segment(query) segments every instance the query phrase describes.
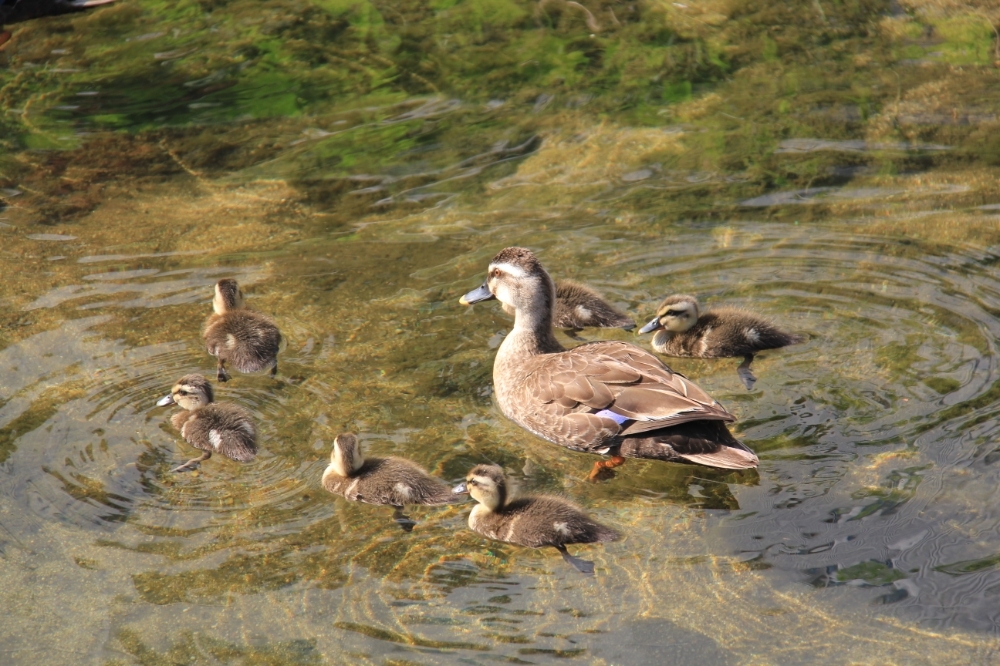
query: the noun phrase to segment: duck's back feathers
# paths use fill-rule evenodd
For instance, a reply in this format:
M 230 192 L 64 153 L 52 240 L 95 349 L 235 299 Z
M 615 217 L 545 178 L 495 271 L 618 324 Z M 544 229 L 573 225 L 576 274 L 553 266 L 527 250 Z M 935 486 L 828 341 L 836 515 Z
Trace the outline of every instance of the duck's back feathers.
M 378 505 L 402 506 L 409 505 L 440 505 L 454 502 L 457 498 L 445 482 L 428 474 L 423 468 L 406 459 L 391 457 L 387 458 L 366 458 L 364 464 L 350 477 L 339 476 L 330 465 L 323 476 L 322 482 L 325 489 L 332 493 L 343 496 L 349 500 Z
M 211 315 L 206 322 L 203 334 L 208 352 L 223 361 L 229 363 L 239 371 L 245 373 L 257 372 L 276 365 L 282 335 L 272 320 L 263 314 L 244 308 L 239 308 L 220 315 L 216 314 Z
M 631 329 L 635 327 L 635 321 L 609 303 L 597 292 L 588 286 L 569 280 L 556 281 L 556 302 L 553 318 L 553 325 L 560 328 L 579 329 L 595 327 Z
M 616 531 L 593 520 L 574 504 L 561 498 L 550 496 L 530 496 L 512 500 L 500 509 L 490 512 L 481 505 L 477 506 L 470 515 L 469 526 L 474 531 L 492 539 L 529 547 L 562 546 L 570 544 L 615 541 L 620 535 Z
M 658 352 L 672 356 L 707 358 L 739 357 L 765 350 L 778 348 L 803 342 L 805 337 L 781 330 L 771 322 L 748 311 L 732 308 L 719 308 L 702 313 L 693 327 L 683 333 L 673 333 L 663 330 L 657 331 L 652 344 Z
M 172 424 L 179 429 L 183 438 L 192 446 L 201 450 L 220 454 L 228 458 L 241 462 L 251 462 L 256 454 L 256 431 L 251 414 L 243 408 L 236 405 L 225 403 L 212 403 L 196 410 L 178 412 L 171 417 Z
M 530 358 L 524 379 L 512 381 L 505 377 L 496 378 L 501 406 L 509 416 L 540 436 L 575 449 L 590 451 L 608 446 L 613 439 L 665 428 L 693 421 L 734 421 L 734 417 L 705 392 L 682 376 L 673 372 L 650 353 L 624 342 L 605 341 L 584 344 L 562 353 L 541 355 Z

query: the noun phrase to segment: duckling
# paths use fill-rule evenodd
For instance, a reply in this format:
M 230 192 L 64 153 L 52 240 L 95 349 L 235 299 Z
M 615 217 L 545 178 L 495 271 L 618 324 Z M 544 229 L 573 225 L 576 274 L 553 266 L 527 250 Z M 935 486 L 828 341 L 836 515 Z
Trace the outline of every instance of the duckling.
M 479 503 L 470 513 L 468 523 L 471 530 L 491 539 L 534 548 L 554 546 L 566 561 L 583 574 L 594 574 L 594 563 L 570 555 L 565 546 L 569 544 L 616 541 L 620 536 L 618 532 L 594 521 L 578 506 L 562 498 L 544 495 L 523 497 L 508 501 L 506 478 L 502 468 L 496 465 L 479 464 L 466 475 L 466 481 L 452 489 L 455 494 L 469 494 Z
M 465 305 L 496 299 L 515 308 L 515 324 L 496 352 L 493 370 L 494 396 L 503 414 L 534 435 L 573 450 L 611 456 L 610 460 L 596 463 L 589 478 L 596 480 L 630 457 L 699 464 L 726 469 L 744 469 L 758 466 L 759 458 L 724 426 L 736 418 L 694 383 L 667 367 L 652 353 L 623 341 L 591 342 L 566 350 L 553 334 L 552 321 L 555 285 L 533 252 L 525 248 L 509 247 L 498 253 L 489 264 L 486 283 L 459 299 Z
M 576 334 L 584 328 L 620 328 L 631 331 L 635 326 L 635 321 L 606 301 L 597 291 L 586 285 L 570 280 L 556 280 L 555 284 L 556 290 L 556 299 L 553 320 L 553 327 L 566 329 L 571 338 L 579 339 Z M 501 303 L 502 308 L 508 315 L 515 316 L 515 309 L 511 304 Z
M 0 0 L 0 47 L 11 39 L 11 33 L 3 30 L 4 23 L 11 24 L 52 15 L 56 15 L 84 10 L 113 2 L 115 0 Z
M 745 357 L 736 371 L 749 391 L 757 380 L 749 368 L 756 352 L 783 347 L 804 341 L 805 337 L 783 331 L 772 323 L 747 311 L 733 308 L 718 308 L 701 314 L 697 298 L 689 295 L 673 295 L 667 297 L 658 307 L 656 316 L 639 330 L 640 334 L 656 331 L 651 344 L 657 352 L 670 356 L 707 358 Z
M 175 413 L 171 418 L 172 425 L 179 430 L 183 438 L 193 447 L 204 451 L 201 457 L 192 459 L 170 471 L 178 472 L 196 469 L 202 461 L 209 459 L 214 451 L 235 461 L 248 462 L 254 460 L 256 453 L 256 430 L 251 414 L 242 407 L 227 403 L 214 403 L 213 389 L 205 377 L 199 374 L 192 374 L 182 377 L 172 389 L 171 393 L 158 401 L 157 406 L 176 404 L 185 411 Z
M 394 519 L 404 531 L 409 532 L 416 523 L 402 513 L 403 505 L 440 505 L 455 502 L 454 496 L 445 482 L 428 474 L 423 468 L 408 460 L 396 457 L 380 458 L 364 458 L 357 437 L 352 433 L 343 433 L 336 437 L 328 466 L 322 477 L 322 485 L 329 492 L 340 495 L 351 501 L 358 501 L 376 505 L 389 505 L 394 507 Z
M 218 381 L 224 382 L 230 379 L 224 364 L 229 361 L 239 372 L 252 373 L 271 367 L 271 376 L 277 374 L 277 356 L 282 336 L 272 320 L 264 315 L 245 307 L 243 294 L 235 280 L 225 279 L 216 282 L 213 303 L 214 313 L 205 321 L 203 336 L 210 354 L 218 357 Z

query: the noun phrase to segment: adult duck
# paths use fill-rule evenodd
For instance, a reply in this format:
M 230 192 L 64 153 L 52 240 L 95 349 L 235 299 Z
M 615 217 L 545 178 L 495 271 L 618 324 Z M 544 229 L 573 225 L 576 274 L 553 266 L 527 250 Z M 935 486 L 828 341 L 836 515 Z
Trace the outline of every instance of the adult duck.
M 634 345 L 618 341 L 591 342 L 566 350 L 554 336 L 552 327 L 556 288 L 551 278 L 530 250 L 511 246 L 498 253 L 489 264 L 486 283 L 462 297 L 460 302 L 466 305 L 495 298 L 515 309 L 515 324 L 498 349 L 493 372 L 496 400 L 503 414 L 538 437 L 574 450 L 611 456 L 610 460 L 596 463 L 590 478 L 597 479 L 603 469 L 622 465 L 628 457 L 692 463 L 727 469 L 754 468 L 759 458 L 729 432 L 725 424 L 736 418 L 695 384 L 671 370 L 654 355 Z

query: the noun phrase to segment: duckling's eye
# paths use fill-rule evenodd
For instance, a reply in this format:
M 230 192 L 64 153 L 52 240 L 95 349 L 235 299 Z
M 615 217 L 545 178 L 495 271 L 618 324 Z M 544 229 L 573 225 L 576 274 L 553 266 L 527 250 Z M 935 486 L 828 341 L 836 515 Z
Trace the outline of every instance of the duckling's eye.
M 178 390 L 177 394 L 178 393 L 180 395 L 185 396 L 189 394 L 189 392 L 185 390 Z
M 500 269 L 494 269 L 491 274 L 491 277 L 498 278 L 500 277 L 501 273 Z

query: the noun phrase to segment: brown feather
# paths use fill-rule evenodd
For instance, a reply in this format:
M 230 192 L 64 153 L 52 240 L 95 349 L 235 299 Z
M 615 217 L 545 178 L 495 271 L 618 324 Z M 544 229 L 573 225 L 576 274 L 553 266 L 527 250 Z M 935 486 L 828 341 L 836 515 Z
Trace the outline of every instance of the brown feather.
M 409 505 L 440 505 L 455 502 L 456 498 L 451 489 L 444 481 L 430 475 L 416 463 L 402 458 L 390 457 L 386 458 L 366 458 L 362 466 L 349 477 L 339 476 L 330 465 L 321 479 L 324 488 L 349 500 L 378 505 L 402 506 Z

